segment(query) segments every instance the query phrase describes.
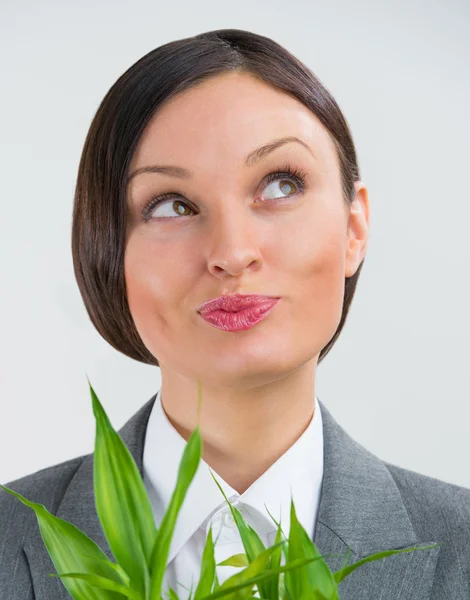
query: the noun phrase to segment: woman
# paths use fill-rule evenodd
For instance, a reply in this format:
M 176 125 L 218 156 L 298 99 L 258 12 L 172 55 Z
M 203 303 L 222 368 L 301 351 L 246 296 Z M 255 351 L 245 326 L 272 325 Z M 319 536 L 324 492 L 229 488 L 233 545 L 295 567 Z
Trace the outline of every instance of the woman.
M 203 459 L 183 505 L 168 558 L 165 583 L 184 599 L 196 585 L 205 538 L 211 524 L 216 537 L 216 562 L 244 550 L 225 502 L 210 475 L 212 469 L 227 495 L 266 542 L 272 545 L 276 529 L 265 508 L 280 522 L 287 537 L 291 492 L 300 521 L 323 554 L 344 554 L 326 559 L 332 571 L 341 567 L 347 547 L 352 551 L 351 563 L 381 550 L 445 543 L 433 549 L 401 554 L 362 566 L 339 585 L 342 600 L 373 598 L 470 599 L 470 491 L 381 461 L 349 437 L 315 395 L 315 371 L 342 331 L 364 261 L 368 241 L 369 207 L 367 188 L 361 180 L 353 141 L 344 117 L 331 95 L 308 68 L 273 40 L 245 31 L 229 29 L 209 32 L 164 45 L 145 56 L 120 77 L 101 103 L 86 139 L 78 175 L 73 216 L 72 247 L 76 278 L 91 320 L 104 339 L 129 358 L 161 367 L 162 388 L 119 431 L 143 475 L 158 526 L 169 502 L 184 446 L 196 424 L 197 379 L 203 384 L 201 431 L 204 443 Z M 68 598 L 62 581 L 46 576 L 55 570 L 40 537 L 34 512 L 6 493 L 1 494 L 0 598 L 52 600 Z M 56 465 L 10 483 L 13 489 L 84 531 L 113 559 L 96 515 L 93 496 L 93 454 Z M 223 566 L 216 569 L 221 583 L 239 569 Z

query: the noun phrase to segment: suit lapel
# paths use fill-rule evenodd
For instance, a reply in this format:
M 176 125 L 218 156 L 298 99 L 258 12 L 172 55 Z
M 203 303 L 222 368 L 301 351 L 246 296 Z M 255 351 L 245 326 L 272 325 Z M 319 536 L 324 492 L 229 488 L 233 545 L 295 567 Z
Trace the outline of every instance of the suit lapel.
M 70 482 L 56 513 L 57 516 L 73 524 L 95 542 L 112 562 L 116 562 L 103 531 L 96 510 L 94 499 L 93 472 L 93 454 L 88 454 L 80 465 Z M 43 542 L 40 533 L 38 525 L 25 542 L 24 547 L 30 568 L 35 592 L 36 600 L 70 600 L 70 596 L 60 579 L 45 576 L 50 573 L 56 573 L 55 567 Z M 143 478 L 143 453 L 146 430 L 148 421 L 156 396 L 156 394 L 132 416 L 118 432 L 131 453 Z
M 363 558 L 381 551 L 434 544 L 440 540 L 418 541 L 399 490 L 383 461 L 352 439 L 338 424 L 324 405 L 320 402 L 323 424 L 324 446 L 324 471 L 321 496 L 315 534 L 313 540 L 321 554 L 343 554 L 339 557 L 325 559 L 330 569 L 335 572 L 341 568 L 346 556 L 347 546 L 352 550 L 348 565 L 352 564 Z M 382 559 L 364 564 L 342 581 L 339 586 L 341 600 L 363 600 L 383 598 L 429 600 L 436 564 L 440 551 L 438 547 L 433 549 L 421 550 L 389 556 Z
M 385 550 L 435 544 L 438 540 L 418 542 L 400 493 L 384 463 L 352 439 L 333 418 L 325 406 L 320 402 L 323 425 L 324 447 L 324 474 L 317 522 L 313 541 L 322 555 L 337 554 L 342 556 L 324 558 L 330 569 L 335 572 L 340 569 L 345 559 L 347 547 L 352 549 L 349 565 L 371 554 Z M 440 547 L 428 550 L 418 550 L 389 557 L 363 565 L 346 578 L 339 586 L 341 600 L 362 600 L 383 598 L 429 600 L 435 569 Z M 98 544 L 110 560 L 115 562 L 97 515 L 94 500 L 93 473 L 93 454 L 89 454 L 80 465 L 70 483 L 57 512 L 57 516 L 73 524 Z M 25 542 L 25 550 L 30 566 L 37 598 L 71 600 L 61 580 L 43 575 L 56 572 L 37 527 Z M 143 453 L 147 423 L 156 398 L 156 394 L 135 413 L 118 432 L 131 453 L 143 478 Z

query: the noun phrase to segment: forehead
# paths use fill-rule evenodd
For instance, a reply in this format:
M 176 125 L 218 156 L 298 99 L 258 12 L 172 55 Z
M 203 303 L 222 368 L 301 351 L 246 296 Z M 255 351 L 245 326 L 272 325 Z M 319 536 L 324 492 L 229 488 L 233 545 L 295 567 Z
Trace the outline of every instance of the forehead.
M 209 165 L 226 169 L 229 164 L 238 168 L 244 164 L 244 157 L 252 150 L 276 138 L 286 136 L 296 136 L 304 140 L 313 150 L 318 160 L 326 165 L 336 162 L 336 152 L 332 139 L 317 117 L 302 102 L 247 73 L 231 72 L 215 76 L 169 99 L 154 114 L 139 141 L 130 166 L 130 171 L 159 160 L 180 165 L 190 165 L 196 169 Z M 291 143 L 297 153 L 301 147 Z

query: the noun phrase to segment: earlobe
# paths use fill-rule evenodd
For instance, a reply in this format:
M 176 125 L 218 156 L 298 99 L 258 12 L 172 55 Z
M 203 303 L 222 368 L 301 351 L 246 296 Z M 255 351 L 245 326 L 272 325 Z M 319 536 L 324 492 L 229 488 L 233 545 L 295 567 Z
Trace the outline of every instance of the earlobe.
M 347 234 L 348 238 L 346 251 L 345 268 L 345 277 L 350 277 L 355 274 L 366 253 L 368 241 L 369 225 L 369 209 L 368 190 L 362 181 L 355 181 L 356 194 L 355 198 L 350 208 Z

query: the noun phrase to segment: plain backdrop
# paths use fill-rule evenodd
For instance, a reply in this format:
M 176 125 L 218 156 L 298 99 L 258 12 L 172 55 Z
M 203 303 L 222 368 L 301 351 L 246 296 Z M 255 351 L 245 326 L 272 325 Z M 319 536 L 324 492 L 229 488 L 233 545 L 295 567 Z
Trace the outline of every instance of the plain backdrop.
M 180 2 L 83 0 L 79 2 L 2 0 L 0 12 L 0 159 L 1 171 L 0 268 L 0 482 L 7 482 L 94 450 L 95 424 L 86 376 L 90 379 L 115 429 L 119 429 L 160 387 L 160 369 L 138 363 L 117 352 L 93 329 L 74 278 L 70 243 L 73 196 L 79 160 L 87 130 L 102 98 L 121 74 L 147 52 L 167 42 L 218 28 L 246 29 L 273 38 L 307 64 L 333 94 L 350 125 L 356 145 L 362 176 L 369 190 L 371 217 L 367 257 L 345 328 L 331 353 L 317 369 L 316 393 L 342 427 L 358 442 L 385 461 L 458 485 L 470 487 L 470 322 L 469 318 L 470 122 L 470 3 L 466 1 L 301 1 L 257 0 Z

